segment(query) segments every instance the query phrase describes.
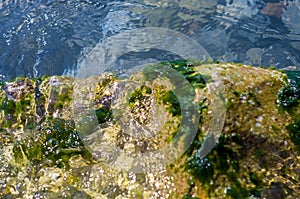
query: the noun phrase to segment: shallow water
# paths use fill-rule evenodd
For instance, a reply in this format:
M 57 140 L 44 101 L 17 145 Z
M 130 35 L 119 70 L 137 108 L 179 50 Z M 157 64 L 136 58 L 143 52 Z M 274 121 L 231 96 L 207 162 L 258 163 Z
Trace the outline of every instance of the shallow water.
M 85 56 L 86 49 L 90 49 L 100 42 L 126 30 L 143 27 L 160 27 L 178 31 L 195 40 L 207 50 L 211 58 L 223 61 L 231 61 L 257 65 L 274 66 L 279 69 L 291 66 L 300 67 L 300 27 L 299 16 L 300 5 L 299 1 L 272 1 L 250 0 L 245 3 L 241 0 L 219 0 L 195 1 L 164 0 L 159 2 L 151 0 L 144 1 L 136 0 L 125 1 L 67 0 L 53 0 L 25 1 L 3 0 L 0 4 L 0 74 L 5 80 L 18 76 L 27 76 L 34 77 L 44 75 L 63 74 L 77 69 L 79 60 Z M 153 62 L 170 60 L 179 57 L 172 53 L 160 50 L 151 49 L 145 52 L 128 53 L 117 60 L 116 64 L 120 66 L 145 64 L 147 62 Z

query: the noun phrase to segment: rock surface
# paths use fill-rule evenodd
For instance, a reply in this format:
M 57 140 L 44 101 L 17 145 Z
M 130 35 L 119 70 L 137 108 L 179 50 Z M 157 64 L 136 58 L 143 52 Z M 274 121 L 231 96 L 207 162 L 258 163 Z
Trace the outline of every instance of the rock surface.
M 19 78 L 14 81 L 1 83 L 0 98 L 0 148 L 2 156 L 0 158 L 0 197 L 5 198 L 297 198 L 300 194 L 300 144 L 299 99 L 298 80 L 288 80 L 292 73 L 288 76 L 280 71 L 229 63 L 192 63 L 185 60 L 145 67 L 144 71 L 133 75 L 127 79 L 120 79 L 108 73 L 82 80 L 77 80 L 67 77 L 45 77 L 32 80 L 25 78 Z M 149 162 L 126 162 L 131 169 L 127 170 L 120 166 L 124 154 L 136 158 L 157 150 L 172 142 L 181 147 L 180 142 L 176 142 L 176 134 L 181 127 L 186 131 L 193 129 L 180 123 L 189 115 L 183 109 L 196 105 L 200 116 L 200 122 L 196 122 L 196 136 L 191 144 L 184 139 L 183 145 L 188 145 L 188 150 L 172 163 L 167 165 L 158 163 L 155 169 L 149 169 Z M 214 85 L 202 72 L 203 68 L 212 68 L 217 74 L 224 89 L 221 98 L 226 106 L 225 124 L 214 148 L 206 157 L 200 157 L 200 149 L 210 125 L 213 101 L 211 91 Z M 165 67 L 175 71 L 180 75 L 170 78 L 160 77 L 155 69 L 159 70 Z M 184 77 L 190 84 L 194 92 L 190 95 L 180 85 L 179 76 Z M 133 172 L 136 165 L 142 166 L 143 172 Z M 94 115 L 86 110 L 93 110 Z M 174 92 L 179 87 L 180 92 Z

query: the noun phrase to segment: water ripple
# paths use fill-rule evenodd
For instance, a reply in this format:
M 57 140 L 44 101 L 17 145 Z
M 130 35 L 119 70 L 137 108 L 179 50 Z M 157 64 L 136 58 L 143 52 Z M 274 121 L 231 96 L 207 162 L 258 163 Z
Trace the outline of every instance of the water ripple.
M 241 0 L 210 0 L 206 1 L 186 0 L 179 1 L 175 0 L 164 0 L 160 1 L 148 0 L 144 1 L 140 0 L 119 1 L 107 0 L 100 1 L 96 0 L 40 0 L 34 1 L 26 0 L 22 1 L 4 0 L 0 2 L 0 73 L 8 79 L 18 76 L 27 76 L 34 77 L 44 75 L 62 74 L 66 71 L 76 70 L 78 62 L 82 57 L 87 48 L 93 48 L 100 42 L 112 36 L 124 31 L 140 27 L 160 27 L 179 31 L 196 40 L 215 58 L 224 61 L 233 61 L 257 65 L 275 66 L 281 68 L 300 65 L 300 26 L 299 21 L 300 1 L 280 1 L 273 3 L 268 1 L 250 0 L 245 3 Z M 157 52 L 150 55 L 152 60 L 156 60 L 163 53 Z M 146 60 L 143 54 L 136 60 Z M 128 65 L 133 61 L 128 59 Z

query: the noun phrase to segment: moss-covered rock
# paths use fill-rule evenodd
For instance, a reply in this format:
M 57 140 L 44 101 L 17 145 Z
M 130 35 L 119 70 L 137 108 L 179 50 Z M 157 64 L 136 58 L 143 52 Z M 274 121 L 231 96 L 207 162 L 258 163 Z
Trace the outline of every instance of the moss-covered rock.
M 187 61 L 176 61 L 147 67 L 144 71 L 133 75 L 124 81 L 107 72 L 98 78 L 77 80 L 67 77 L 44 77 L 37 79 L 19 78 L 10 82 L 1 82 L 0 97 L 0 150 L 2 155 L 0 159 L 0 197 L 9 198 L 21 197 L 66 198 L 263 198 L 297 198 L 300 193 L 300 133 L 299 83 L 296 72 L 284 73 L 280 71 L 259 68 L 231 63 L 203 63 Z M 180 128 L 187 132 L 192 128 L 181 124 L 183 120 L 189 114 L 184 111 L 189 106 L 196 106 L 201 117 L 194 122 L 199 125 L 197 135 L 187 151 L 178 159 L 170 165 L 160 165 L 159 169 L 151 170 L 147 166 L 142 174 L 119 169 L 108 163 L 122 157 L 121 150 L 133 157 L 157 150 L 174 141 Z M 203 144 L 203 139 L 210 125 L 212 102 L 209 86 L 213 85 L 209 75 L 200 73 L 203 67 L 213 68 L 218 75 L 224 87 L 223 98 L 227 109 L 224 128 L 214 149 L 204 158 L 200 155 L 200 149 Z M 97 125 L 84 134 L 80 131 L 91 128 L 89 111 L 80 116 L 82 125 L 78 128 L 74 107 L 78 109 L 90 108 L 94 112 Z M 183 76 L 190 85 L 193 93 L 180 84 Z M 171 68 L 174 73 L 164 71 L 164 67 Z M 87 100 L 87 106 L 77 106 L 85 104 L 81 100 Z
M 185 170 L 189 172 L 193 177 L 193 187 L 188 189 L 190 195 L 201 196 L 205 192 L 205 197 L 214 198 L 240 198 L 259 197 L 273 198 L 276 192 L 280 192 L 279 198 L 287 197 L 292 198 L 299 196 L 299 154 L 296 150 L 293 140 L 297 140 L 297 123 L 291 126 L 293 119 L 290 114 L 281 108 L 282 103 L 277 100 L 286 100 L 282 94 L 282 90 L 289 86 L 286 75 L 279 71 L 262 69 L 253 67 L 233 64 L 221 64 L 215 65 L 218 71 L 225 87 L 225 91 L 224 95 L 226 100 L 227 110 L 225 123 L 223 131 L 218 143 L 208 156 L 203 159 L 199 158 L 199 149 L 201 145 L 201 135 L 207 129 L 209 118 L 209 112 L 205 112 L 201 115 L 204 117 L 198 143 L 194 147 L 194 151 L 192 157 L 187 157 Z M 293 97 L 297 96 L 297 93 L 292 93 Z M 293 132 L 291 135 L 289 129 Z

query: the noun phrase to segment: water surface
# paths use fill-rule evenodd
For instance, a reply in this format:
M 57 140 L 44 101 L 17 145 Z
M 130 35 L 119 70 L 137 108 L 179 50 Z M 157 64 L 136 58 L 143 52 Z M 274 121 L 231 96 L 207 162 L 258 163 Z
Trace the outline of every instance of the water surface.
M 23 1 L 3 0 L 0 5 L 0 74 L 3 79 L 10 79 L 17 76 L 27 76 L 34 77 L 44 75 L 60 75 L 77 69 L 79 60 L 86 55 L 86 52 L 94 47 L 100 42 L 124 31 L 144 27 L 160 27 L 178 31 L 192 38 L 205 48 L 212 58 L 224 61 L 232 61 L 255 65 L 274 66 L 279 69 L 292 66 L 296 69 L 300 67 L 300 26 L 299 17 L 300 5 L 299 0 L 291 1 L 250 0 L 246 2 L 241 0 L 210 0 L 204 1 L 188 0 L 163 0 L 158 2 L 153 0 L 108 1 L 86 0 L 55 0 Z M 123 66 L 142 64 L 147 62 L 168 61 L 179 57 L 172 53 L 151 48 L 149 51 L 128 53 L 119 59 L 116 64 Z

